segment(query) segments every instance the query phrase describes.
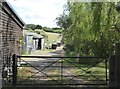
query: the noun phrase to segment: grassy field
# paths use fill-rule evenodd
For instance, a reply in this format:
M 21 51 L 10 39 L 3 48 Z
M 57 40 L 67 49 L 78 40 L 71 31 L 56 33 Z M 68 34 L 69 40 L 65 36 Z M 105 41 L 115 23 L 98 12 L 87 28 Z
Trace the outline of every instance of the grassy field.
M 62 34 L 55 33 L 45 32 L 45 33 L 48 37 L 48 41 L 50 44 L 54 43 L 52 42 L 61 41 L 62 37 L 63 36 L 59 36 Z

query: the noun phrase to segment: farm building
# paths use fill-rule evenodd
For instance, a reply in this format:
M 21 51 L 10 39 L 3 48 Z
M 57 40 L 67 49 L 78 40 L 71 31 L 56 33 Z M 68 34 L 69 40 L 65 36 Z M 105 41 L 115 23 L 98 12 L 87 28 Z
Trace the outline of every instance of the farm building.
M 9 84 L 11 83 L 11 79 L 10 76 L 12 75 L 12 71 L 11 66 L 12 66 L 12 62 L 11 58 L 13 54 L 17 54 L 20 55 L 21 51 L 21 40 L 23 31 L 23 27 L 25 24 L 21 19 L 16 13 L 13 9 L 8 2 L 4 1 L 5 2 L 0 2 L 0 64 L 1 69 L 0 82 L 1 80 L 4 82 L 0 83 L 0 84 L 5 85 L 5 84 Z
M 22 48 L 25 53 L 29 53 L 31 51 L 44 49 L 44 37 L 43 36 L 36 33 L 31 32 L 24 30 L 23 32 L 24 36 L 23 43 L 24 41 Z

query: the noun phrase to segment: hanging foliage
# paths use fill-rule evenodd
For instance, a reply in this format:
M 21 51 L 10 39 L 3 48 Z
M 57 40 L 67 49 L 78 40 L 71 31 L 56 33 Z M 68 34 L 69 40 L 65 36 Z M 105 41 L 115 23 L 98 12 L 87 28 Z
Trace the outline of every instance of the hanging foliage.
M 66 55 L 74 55 L 74 56 L 78 54 L 81 55 L 87 55 L 104 56 L 108 56 L 111 54 L 113 54 L 114 48 L 114 44 L 118 42 L 120 42 L 119 26 L 118 23 L 120 23 L 119 14 L 116 10 L 116 8 L 115 3 L 105 2 L 98 2 L 100 3 L 94 2 L 90 3 L 69 3 L 68 5 L 68 9 L 69 13 L 66 17 L 70 19 L 71 22 L 65 22 L 68 23 L 67 27 L 63 28 L 65 29 L 63 35 L 63 40 L 66 46 Z M 62 19 L 64 19 L 63 17 Z

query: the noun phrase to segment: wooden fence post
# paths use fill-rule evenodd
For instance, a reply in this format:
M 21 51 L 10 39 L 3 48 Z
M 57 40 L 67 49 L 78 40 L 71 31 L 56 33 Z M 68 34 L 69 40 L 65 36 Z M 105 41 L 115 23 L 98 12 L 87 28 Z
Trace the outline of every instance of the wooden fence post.
M 116 64 L 116 83 L 117 87 L 120 87 L 120 43 L 117 43 L 115 48 L 115 52 Z
M 109 61 L 109 82 L 108 87 L 117 87 L 116 84 L 116 64 L 115 55 L 111 55 L 113 56 L 110 56 Z
M 12 84 L 15 86 L 17 83 L 17 55 L 15 54 L 13 54 L 12 58 L 13 64 L 12 68 L 13 74 L 13 79 Z
M 119 89 L 120 85 L 120 43 L 116 43 L 115 48 L 115 55 L 110 57 L 109 62 L 109 85 L 107 86 L 112 87 L 118 87 Z

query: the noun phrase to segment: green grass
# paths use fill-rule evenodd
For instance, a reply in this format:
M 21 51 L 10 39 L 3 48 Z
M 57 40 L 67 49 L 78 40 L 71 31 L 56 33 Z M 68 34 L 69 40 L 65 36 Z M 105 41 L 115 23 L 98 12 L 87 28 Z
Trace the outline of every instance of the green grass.
M 65 59 L 64 61 L 64 65 L 70 66 L 74 66 L 72 67 L 74 68 L 67 70 L 76 75 L 79 75 L 81 79 L 89 81 L 94 81 L 92 80 L 98 81 L 96 80 L 101 80 L 105 81 L 106 75 L 105 63 L 103 62 L 97 63 L 96 61 L 88 64 L 89 63 L 79 63 L 76 61 L 72 59 Z M 99 79 L 96 79 L 97 78 Z
M 18 78 L 24 79 L 31 76 L 32 75 L 30 71 L 31 71 L 31 68 L 27 67 L 26 68 L 24 67 L 20 67 L 18 70 Z
M 61 41 L 62 37 L 60 35 L 62 34 L 48 32 L 45 32 L 45 33 L 48 37 L 48 41 L 51 45 L 53 42 L 60 41 Z

